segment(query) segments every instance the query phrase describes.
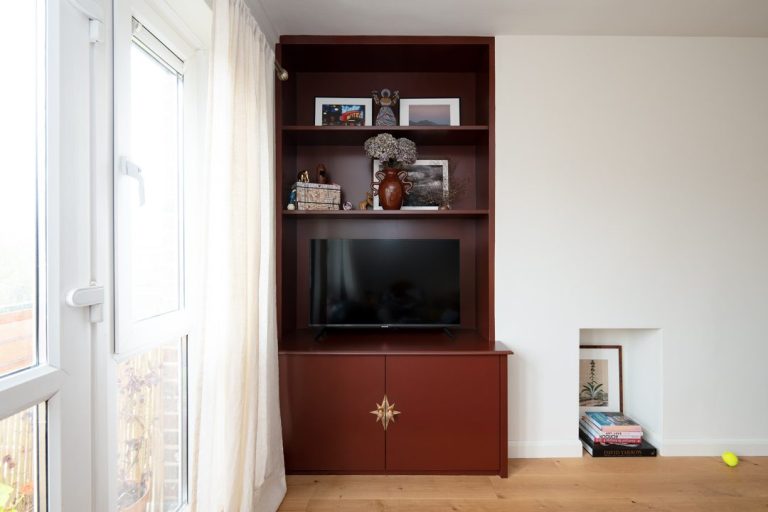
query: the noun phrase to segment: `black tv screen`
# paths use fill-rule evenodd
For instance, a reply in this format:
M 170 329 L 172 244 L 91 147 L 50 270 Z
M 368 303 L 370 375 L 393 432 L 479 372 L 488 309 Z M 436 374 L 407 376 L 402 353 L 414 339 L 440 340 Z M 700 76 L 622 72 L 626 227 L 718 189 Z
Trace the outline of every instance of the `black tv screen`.
M 457 327 L 460 323 L 460 240 L 430 239 L 315 239 L 311 242 L 310 261 L 310 326 L 318 327 Z

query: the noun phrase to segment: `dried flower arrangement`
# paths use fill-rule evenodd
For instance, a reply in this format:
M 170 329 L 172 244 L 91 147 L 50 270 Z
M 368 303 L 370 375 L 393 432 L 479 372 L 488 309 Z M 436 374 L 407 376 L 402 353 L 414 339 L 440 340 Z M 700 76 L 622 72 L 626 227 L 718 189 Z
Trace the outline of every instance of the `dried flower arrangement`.
M 397 168 L 401 169 L 405 166 L 414 163 L 417 159 L 417 150 L 414 142 L 406 138 L 396 138 L 390 134 L 386 133 L 382 133 L 365 141 L 364 148 L 369 157 L 380 160 L 383 168 Z
M 433 204 L 438 204 L 443 209 L 451 209 L 453 205 L 457 200 L 465 195 L 469 189 L 470 181 L 470 177 L 456 178 L 454 174 L 450 174 L 448 190 L 438 189 L 430 190 L 426 197 L 427 201 Z

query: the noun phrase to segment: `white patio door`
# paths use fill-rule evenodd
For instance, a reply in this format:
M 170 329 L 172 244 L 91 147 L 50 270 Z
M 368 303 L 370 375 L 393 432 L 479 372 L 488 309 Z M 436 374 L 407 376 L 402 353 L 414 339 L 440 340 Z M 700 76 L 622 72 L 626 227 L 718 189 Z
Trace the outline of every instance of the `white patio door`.
M 91 250 L 94 242 L 91 235 L 91 125 L 94 46 L 91 39 L 98 36 L 100 12 L 87 0 L 72 3 L 62 0 L 28 0 L 3 3 L 3 27 L 0 31 L 0 60 L 3 64 L 3 76 L 0 82 L 0 287 L 0 510 L 23 512 L 44 511 L 91 511 L 91 346 L 98 341 L 93 326 L 100 313 L 98 304 L 92 310 L 87 304 L 102 300 L 92 272 Z

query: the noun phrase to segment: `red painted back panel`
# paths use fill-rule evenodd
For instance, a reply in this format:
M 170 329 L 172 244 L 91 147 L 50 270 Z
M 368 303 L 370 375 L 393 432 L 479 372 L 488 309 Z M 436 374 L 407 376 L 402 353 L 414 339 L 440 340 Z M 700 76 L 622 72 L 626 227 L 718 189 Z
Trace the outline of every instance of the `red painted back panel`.
M 385 444 L 383 428 L 369 411 L 374 410 L 384 395 L 385 356 L 329 356 L 293 355 L 281 354 L 280 359 L 280 398 L 286 468 L 290 471 L 322 470 L 327 471 L 384 471 L 384 448 Z
M 448 356 L 388 356 L 386 365 L 387 393 L 390 403 L 395 403 L 395 409 L 401 412 L 387 430 L 386 463 L 388 471 L 462 471 L 499 470 L 499 358 L 486 356 Z

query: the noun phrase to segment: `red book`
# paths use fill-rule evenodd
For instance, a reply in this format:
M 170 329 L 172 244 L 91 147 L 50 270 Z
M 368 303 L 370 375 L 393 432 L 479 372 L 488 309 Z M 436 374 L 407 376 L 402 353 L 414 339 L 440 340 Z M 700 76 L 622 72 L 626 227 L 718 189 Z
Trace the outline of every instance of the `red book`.
M 644 441 L 640 438 L 628 439 L 618 439 L 592 438 L 593 444 L 608 445 L 639 445 Z

